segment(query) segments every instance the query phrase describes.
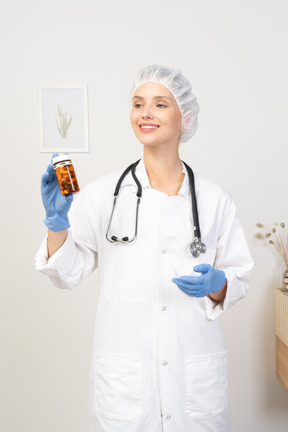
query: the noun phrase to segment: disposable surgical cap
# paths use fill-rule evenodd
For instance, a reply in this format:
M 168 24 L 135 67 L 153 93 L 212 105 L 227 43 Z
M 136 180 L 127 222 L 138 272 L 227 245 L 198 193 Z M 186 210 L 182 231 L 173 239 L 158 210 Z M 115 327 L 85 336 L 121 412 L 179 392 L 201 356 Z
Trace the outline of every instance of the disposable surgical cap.
M 177 103 L 182 116 L 182 128 L 179 142 L 186 142 L 195 134 L 198 124 L 197 117 L 199 110 L 199 106 L 196 98 L 192 91 L 191 83 L 182 75 L 180 70 L 154 64 L 150 66 L 142 68 L 141 70 L 137 72 L 132 90 L 132 97 L 139 86 L 147 82 L 155 82 L 164 85 L 173 95 Z

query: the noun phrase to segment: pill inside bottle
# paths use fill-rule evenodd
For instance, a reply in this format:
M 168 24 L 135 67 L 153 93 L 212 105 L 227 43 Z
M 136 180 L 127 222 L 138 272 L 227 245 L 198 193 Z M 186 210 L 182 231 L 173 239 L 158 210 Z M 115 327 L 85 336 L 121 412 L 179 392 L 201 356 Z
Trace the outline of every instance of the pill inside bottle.
M 65 154 L 54 157 L 52 160 L 53 165 L 60 189 L 62 195 L 66 195 L 77 192 L 80 190 L 75 172 L 70 155 Z

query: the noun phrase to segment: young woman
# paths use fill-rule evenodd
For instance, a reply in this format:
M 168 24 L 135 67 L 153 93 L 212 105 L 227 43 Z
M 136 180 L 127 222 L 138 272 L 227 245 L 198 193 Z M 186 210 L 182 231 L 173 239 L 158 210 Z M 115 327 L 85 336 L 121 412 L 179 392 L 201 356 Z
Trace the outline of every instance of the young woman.
M 242 229 L 236 214 L 235 206 L 229 194 L 213 183 L 196 175 L 179 159 L 179 142 L 190 140 L 197 128 L 198 104 L 189 83 L 180 71 L 154 64 L 139 71 L 135 79 L 131 103 L 131 124 L 137 138 L 143 145 L 143 158 L 123 177 L 116 193 L 115 188 L 123 171 L 110 174 L 91 183 L 81 192 L 69 211 L 73 198 L 61 196 L 51 163 L 42 178 L 42 197 L 46 212 L 48 235 L 36 256 L 36 268 L 48 275 L 57 287 L 73 289 L 87 276 L 98 267 L 100 289 L 95 330 L 94 354 L 92 364 L 92 432 L 179 432 L 230 432 L 226 352 L 218 317 L 246 294 L 251 270 L 253 265 Z M 196 207 L 198 207 L 200 227 L 197 220 Z

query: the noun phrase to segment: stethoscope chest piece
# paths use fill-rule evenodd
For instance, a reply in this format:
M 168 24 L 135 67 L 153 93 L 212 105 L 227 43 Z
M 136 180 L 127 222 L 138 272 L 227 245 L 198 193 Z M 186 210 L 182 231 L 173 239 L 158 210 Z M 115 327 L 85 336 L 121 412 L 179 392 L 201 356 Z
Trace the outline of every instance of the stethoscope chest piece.
M 205 244 L 197 237 L 195 237 L 192 242 L 190 246 L 190 251 L 192 255 L 194 258 L 198 258 L 199 257 L 201 253 L 205 254 L 207 249 Z

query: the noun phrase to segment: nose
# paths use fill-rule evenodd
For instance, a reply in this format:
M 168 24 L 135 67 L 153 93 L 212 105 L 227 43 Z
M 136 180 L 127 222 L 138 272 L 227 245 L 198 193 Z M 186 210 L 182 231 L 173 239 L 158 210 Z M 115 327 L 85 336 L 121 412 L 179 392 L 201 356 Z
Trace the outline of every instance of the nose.
M 154 117 L 153 111 L 147 106 L 146 106 L 143 111 L 142 114 L 142 118 L 145 119 L 150 119 Z

